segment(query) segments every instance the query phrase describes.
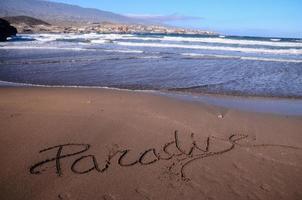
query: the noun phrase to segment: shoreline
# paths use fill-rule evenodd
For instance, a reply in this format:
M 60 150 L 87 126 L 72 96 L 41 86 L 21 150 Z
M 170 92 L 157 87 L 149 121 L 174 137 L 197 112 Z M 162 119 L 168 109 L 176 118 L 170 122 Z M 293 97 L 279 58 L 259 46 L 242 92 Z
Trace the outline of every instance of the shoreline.
M 5 81 L 0 81 L 0 89 L 8 87 L 9 88 L 63 88 L 70 89 L 68 88 L 89 89 L 100 89 L 121 91 L 132 92 L 144 93 L 169 97 L 190 102 L 196 102 L 205 103 L 210 105 L 223 107 L 227 109 L 232 109 L 251 112 L 294 116 L 302 116 L 302 98 L 295 98 L 268 96 L 254 96 L 236 95 L 209 93 L 203 92 L 199 93 L 180 91 L 166 90 L 168 89 L 160 90 L 144 90 L 128 89 L 111 87 L 95 86 L 80 86 L 44 85 L 25 83 L 17 83 Z
M 302 181 L 302 134 L 302 117 L 255 113 L 224 108 L 197 102 L 192 102 L 164 96 L 147 93 L 107 89 L 82 89 L 76 88 L 9 87 L 0 89 L 0 136 L 2 140 L 0 162 L 2 162 L 0 195 L 0 199 L 48 199 L 52 200 L 63 199 L 113 199 L 117 200 L 128 199 L 165 199 L 169 200 L 192 199 L 281 199 L 300 199 L 302 195 L 299 185 Z

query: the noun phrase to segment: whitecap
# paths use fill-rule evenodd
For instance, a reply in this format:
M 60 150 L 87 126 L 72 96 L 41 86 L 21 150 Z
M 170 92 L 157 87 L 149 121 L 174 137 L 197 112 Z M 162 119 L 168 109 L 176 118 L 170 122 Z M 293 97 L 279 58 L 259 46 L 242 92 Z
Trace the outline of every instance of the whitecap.
M 97 44 L 103 44 L 108 43 L 108 41 L 103 39 L 100 39 L 96 40 L 91 40 L 90 43 Z
M 297 63 L 302 63 L 302 60 L 294 59 L 281 59 L 273 58 L 255 57 L 237 56 L 222 55 L 212 54 L 206 54 L 188 53 L 183 53 L 180 55 L 186 56 L 199 58 L 197 57 L 205 57 L 222 58 L 236 59 L 247 60 L 263 61 L 272 62 L 280 62 Z
M 76 47 L 59 47 L 43 46 L 0 46 L 0 49 L 18 50 L 19 49 L 31 49 L 36 50 L 34 49 L 49 50 L 64 50 L 81 51 L 85 51 L 90 50 L 92 49 L 87 49 Z
M 164 36 L 163 38 L 145 37 L 137 37 L 134 36 L 130 37 L 123 37 L 120 39 L 128 39 L 126 40 L 133 39 L 145 41 L 151 41 L 158 40 L 156 41 L 179 42 L 188 42 L 197 43 L 195 42 L 202 43 L 212 43 L 223 44 L 236 45 L 263 46 L 284 47 L 302 47 L 302 44 L 297 42 L 293 42 L 269 41 L 247 40 L 232 39 L 224 38 L 204 38 L 190 37 L 170 36 Z
M 122 42 L 117 42 L 115 43 L 122 46 L 126 46 L 147 47 L 168 48 L 174 48 L 191 49 L 206 50 L 227 51 L 234 51 L 248 53 L 255 53 L 274 54 L 287 54 L 302 55 L 302 49 L 276 49 L 256 48 L 251 48 L 237 47 L 217 46 L 194 45 L 171 44 L 153 43 L 142 43 Z
M 111 52 L 126 53 L 144 53 L 144 51 L 138 50 L 103 50 L 107 52 Z

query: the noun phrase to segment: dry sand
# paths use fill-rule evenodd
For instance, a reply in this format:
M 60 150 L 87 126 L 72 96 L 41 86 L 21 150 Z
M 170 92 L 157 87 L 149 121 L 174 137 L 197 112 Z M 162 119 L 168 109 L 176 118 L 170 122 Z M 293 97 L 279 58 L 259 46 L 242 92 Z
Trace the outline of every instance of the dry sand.
M 144 93 L 99 89 L 25 88 L 0 88 L 0 130 L 1 142 L 0 199 L 11 200 L 24 199 L 41 200 L 116 200 L 129 199 L 133 200 L 184 199 L 287 199 L 302 199 L 302 118 L 242 112 L 220 108 L 198 103 L 187 102 Z

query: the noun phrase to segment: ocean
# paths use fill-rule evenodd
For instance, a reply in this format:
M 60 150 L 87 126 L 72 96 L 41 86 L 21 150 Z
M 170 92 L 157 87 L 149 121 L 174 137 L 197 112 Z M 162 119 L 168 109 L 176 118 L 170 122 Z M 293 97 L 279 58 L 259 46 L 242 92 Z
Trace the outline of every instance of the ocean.
M 302 39 L 274 38 L 223 36 L 184 35 L 154 34 L 25 34 L 21 34 L 7 42 L 0 43 L 0 81 L 2 85 L 31 85 L 104 87 L 139 90 L 174 91 L 188 93 L 203 93 L 248 96 L 302 98 Z

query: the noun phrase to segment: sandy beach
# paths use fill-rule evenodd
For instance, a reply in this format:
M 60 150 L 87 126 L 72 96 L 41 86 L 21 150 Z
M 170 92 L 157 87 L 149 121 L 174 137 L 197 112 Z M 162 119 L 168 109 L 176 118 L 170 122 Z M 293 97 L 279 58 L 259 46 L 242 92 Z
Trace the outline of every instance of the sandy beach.
M 297 200 L 302 199 L 302 117 L 291 117 L 278 115 L 244 112 L 145 93 L 103 89 L 49 88 L 0 88 L 0 134 L 1 142 L 0 199 L 11 200 L 24 199 L 39 200 L 45 199 L 56 200 L 111 200 L 208 199 L 263 199 L 267 200 L 272 199 Z

